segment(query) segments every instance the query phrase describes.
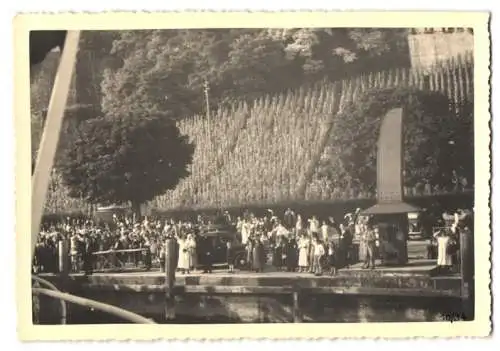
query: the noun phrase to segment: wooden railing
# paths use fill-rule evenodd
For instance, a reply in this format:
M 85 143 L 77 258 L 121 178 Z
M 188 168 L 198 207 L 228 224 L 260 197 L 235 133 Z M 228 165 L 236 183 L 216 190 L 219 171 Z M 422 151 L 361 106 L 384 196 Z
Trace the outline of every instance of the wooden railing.
M 99 251 L 92 253 L 95 259 L 93 263 L 93 269 L 97 271 L 104 270 L 130 268 L 148 268 L 148 264 L 146 262 L 146 256 L 150 254 L 150 263 L 149 268 L 151 268 L 152 260 L 151 254 L 149 248 L 139 248 L 135 249 L 109 250 Z
M 57 287 L 48 281 L 37 276 L 33 275 L 32 276 L 32 280 L 36 283 L 33 285 L 33 289 L 39 289 L 37 288 L 41 285 L 45 285 L 46 286 L 53 291 L 54 291 L 58 292 L 59 290 Z M 67 310 L 65 300 L 60 299 L 60 313 L 61 315 L 60 324 L 64 325 L 66 322 Z

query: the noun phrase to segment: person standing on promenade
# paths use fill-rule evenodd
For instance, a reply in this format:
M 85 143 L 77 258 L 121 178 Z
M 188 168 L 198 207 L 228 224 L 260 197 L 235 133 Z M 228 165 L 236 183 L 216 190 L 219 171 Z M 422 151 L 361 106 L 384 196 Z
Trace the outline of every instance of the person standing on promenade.
M 321 238 L 325 244 L 326 243 L 329 242 L 331 235 L 331 229 L 327 221 L 323 220 L 322 223 L 321 228 L 321 232 L 322 236 Z
M 313 218 L 308 219 L 309 225 L 308 231 L 311 242 L 312 242 L 315 235 L 317 238 L 320 232 L 320 224 L 316 216 L 311 217 Z M 313 270 L 314 256 L 314 245 L 310 245 L 309 256 L 310 269 L 309 272 L 313 274 L 314 268 Z
M 439 273 L 444 273 L 448 272 L 451 268 L 452 264 L 452 256 L 449 248 L 451 243 L 451 236 L 449 230 L 444 228 L 437 230 L 433 235 L 437 242 L 438 247 L 437 254 L 437 265 Z
M 237 217 L 236 226 L 237 235 L 240 241 L 242 241 L 243 238 L 242 237 L 243 221 L 241 217 Z
M 373 226 L 371 223 L 368 223 L 361 234 L 361 237 L 364 244 L 365 250 L 365 260 L 363 268 L 368 268 L 375 269 L 375 257 L 376 239 Z
M 189 255 L 189 270 L 195 270 L 197 265 L 197 245 L 194 236 L 194 234 L 190 233 L 187 236 L 186 242 Z
M 339 258 L 341 262 L 340 266 L 349 268 L 351 261 L 351 253 L 350 253 L 352 245 L 352 234 L 349 228 L 343 224 L 340 225 L 341 233 L 340 239 Z
M 263 272 L 265 260 L 265 254 L 263 245 L 261 241 L 257 238 L 256 237 L 253 241 L 252 258 L 252 267 L 255 272 Z
M 246 218 L 245 217 L 242 221 L 241 228 L 241 237 L 242 243 L 243 245 L 247 245 L 251 232 L 251 225 L 248 219 Z
M 165 250 L 166 250 L 164 242 L 162 241 L 159 246 L 159 256 L 160 268 L 161 272 L 165 272 L 166 254 Z
M 288 272 L 295 272 L 297 268 L 298 259 L 297 257 L 297 253 L 298 247 L 296 239 L 293 235 L 290 235 L 286 241 L 286 253 L 287 257 L 286 262 L 286 267 Z
M 333 239 L 328 242 L 328 265 L 330 269 L 329 274 L 330 272 L 330 276 L 332 276 L 336 275 L 337 271 L 337 262 L 336 258 L 337 254 L 337 248 Z
M 74 273 L 79 271 L 79 255 L 78 248 L 80 244 L 81 240 L 76 231 L 74 231 L 71 236 L 70 239 L 70 251 L 71 269 Z
M 304 273 L 308 270 L 309 264 L 309 251 L 310 241 L 308 237 L 304 234 L 300 235 L 298 243 L 299 255 L 298 263 L 299 267 L 299 272 L 303 272 Z
M 314 273 L 314 242 L 313 238 L 318 235 L 315 233 L 308 233 L 307 237 L 309 241 L 308 250 L 308 258 L 309 268 L 308 272 L 310 273 Z
M 310 219 L 309 220 L 309 231 L 311 235 L 315 233 L 318 234 L 319 234 L 320 230 L 320 223 L 316 216 L 314 216 Z
M 93 245 L 92 240 L 89 235 L 86 235 L 84 239 L 84 244 L 83 263 L 83 268 L 86 276 L 87 275 L 91 275 L 93 272 Z
M 283 257 L 285 250 L 284 240 L 282 236 L 277 236 L 276 242 L 273 249 L 273 265 L 278 271 L 282 271 L 283 269 Z
M 281 237 L 287 240 L 290 234 L 289 230 L 279 221 L 276 223 L 278 223 L 275 229 L 275 233 L 276 237 Z
M 253 266 L 253 254 L 254 240 L 252 236 L 249 236 L 246 242 L 247 261 L 248 268 L 251 270 Z
M 295 227 L 295 233 L 296 237 L 300 237 L 302 234 L 304 230 L 304 226 L 302 218 L 300 214 L 297 214 L 297 217 Z
M 178 258 L 178 263 L 177 268 L 180 269 L 181 273 L 184 274 L 188 273 L 189 275 L 190 263 L 190 254 L 188 248 L 188 243 L 186 238 L 181 234 L 177 241 L 179 245 L 178 250 L 179 251 Z
M 151 256 L 152 265 L 153 263 L 158 261 L 159 246 L 158 245 L 158 234 L 155 232 L 154 236 L 149 240 Z
M 333 240 L 333 239 L 329 241 L 324 244 L 327 245 L 327 250 L 326 248 L 327 254 L 327 259 L 329 271 L 330 276 L 333 276 L 337 274 L 336 258 L 337 254 L 337 248 Z
M 315 276 L 320 276 L 322 273 L 322 269 L 321 260 L 325 253 L 325 250 L 323 245 L 319 239 L 318 238 L 317 234 L 314 234 L 312 239 L 313 257 L 312 274 L 313 272 Z
M 234 273 L 234 248 L 231 240 L 228 240 L 226 244 L 226 259 L 228 267 L 228 272 L 230 273 Z
M 292 230 L 294 226 L 296 219 L 295 213 L 289 208 L 287 208 L 286 212 L 285 210 L 283 221 L 285 226 L 288 230 Z
M 199 263 L 204 273 L 212 273 L 213 255 L 213 245 L 211 241 L 207 236 L 201 235 L 198 242 L 198 251 L 197 249 L 199 259 Z

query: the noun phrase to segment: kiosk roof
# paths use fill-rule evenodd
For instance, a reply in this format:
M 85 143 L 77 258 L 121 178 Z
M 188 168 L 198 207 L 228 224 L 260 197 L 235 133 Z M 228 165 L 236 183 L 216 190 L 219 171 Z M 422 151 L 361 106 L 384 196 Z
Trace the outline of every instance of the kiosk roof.
M 405 213 L 412 212 L 419 212 L 420 210 L 419 208 L 404 202 L 400 201 L 396 202 L 378 203 L 371 207 L 361 212 L 364 215 L 391 214 Z

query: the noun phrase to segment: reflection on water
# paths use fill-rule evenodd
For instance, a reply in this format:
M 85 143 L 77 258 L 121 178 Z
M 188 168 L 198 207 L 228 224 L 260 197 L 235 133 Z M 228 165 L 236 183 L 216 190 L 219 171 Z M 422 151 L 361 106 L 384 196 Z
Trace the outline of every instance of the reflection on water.
M 371 297 L 323 296 L 321 297 L 312 297 L 307 299 L 307 305 L 301 308 L 303 322 L 325 323 L 368 322 L 418 322 L 443 321 L 446 315 L 462 313 L 462 305 L 460 299 L 440 298 L 425 298 Z M 252 322 L 247 320 L 243 321 L 234 314 L 224 315 L 205 317 L 197 317 L 178 315 L 174 321 L 166 321 L 160 310 L 157 315 L 145 316 L 163 324 L 169 323 L 178 324 L 212 324 L 245 323 Z M 72 308 L 68 318 L 68 324 L 102 324 L 129 323 L 120 319 L 107 314 L 82 308 Z M 285 321 L 281 318 L 273 318 L 273 311 L 267 310 L 265 318 L 261 317 L 260 322 L 268 323 Z M 288 302 L 283 301 L 283 309 L 289 309 Z
M 460 299 L 440 298 L 376 297 L 350 297 L 336 296 L 334 297 L 326 296 L 319 299 L 315 299 L 314 304 L 324 307 L 322 313 L 313 313 L 308 316 L 308 309 L 305 309 L 305 322 L 331 322 L 336 323 L 349 322 L 353 323 L 358 322 L 421 322 L 442 321 L 444 316 L 456 313 L 461 313 L 462 309 L 462 303 Z

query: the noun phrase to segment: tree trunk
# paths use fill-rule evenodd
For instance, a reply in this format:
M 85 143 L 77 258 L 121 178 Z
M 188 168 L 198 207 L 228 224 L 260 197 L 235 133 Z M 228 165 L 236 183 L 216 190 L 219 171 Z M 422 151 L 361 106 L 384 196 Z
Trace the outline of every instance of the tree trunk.
M 137 201 L 131 201 L 131 207 L 133 214 L 134 214 L 136 219 L 139 219 L 141 216 L 141 202 Z

